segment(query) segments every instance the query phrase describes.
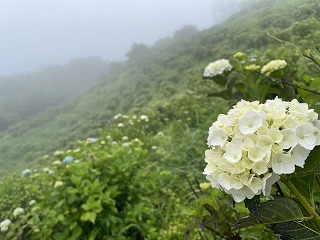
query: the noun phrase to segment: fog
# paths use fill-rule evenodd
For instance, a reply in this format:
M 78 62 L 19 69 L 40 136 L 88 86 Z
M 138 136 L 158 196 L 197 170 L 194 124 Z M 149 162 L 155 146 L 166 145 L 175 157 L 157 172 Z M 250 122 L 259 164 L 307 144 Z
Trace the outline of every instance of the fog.
M 233 3 L 241 0 L 202 0 L 198 1 L 190 0 L 113 0 L 30 0 L 26 1 L 16 0 L 0 0 L 0 75 L 7 75 L 38 70 L 39 68 L 53 64 L 63 64 L 75 58 L 89 56 L 99 56 L 107 60 L 116 61 L 125 59 L 125 54 L 133 43 L 144 43 L 150 45 L 160 38 L 171 36 L 173 32 L 181 28 L 185 25 L 195 25 L 199 30 L 210 27 L 223 18 L 222 13 L 229 13 Z

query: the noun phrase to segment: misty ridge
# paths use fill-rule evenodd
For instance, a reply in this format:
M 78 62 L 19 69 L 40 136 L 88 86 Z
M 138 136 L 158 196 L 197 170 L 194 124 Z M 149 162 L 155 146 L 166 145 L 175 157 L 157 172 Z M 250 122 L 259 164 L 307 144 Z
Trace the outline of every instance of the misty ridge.
M 109 64 L 98 57 L 90 57 L 88 58 L 76 59 L 64 65 L 54 65 L 45 67 L 38 71 L 33 73 L 27 73 L 4 77 L 0 77 L 0 131 L 4 130 L 9 126 L 14 124 L 30 116 L 35 115 L 47 109 L 79 95 L 94 86 L 99 78 L 108 71 Z
M 76 97 L 87 91 L 102 81 L 106 81 L 108 74 L 114 74 L 123 69 L 129 64 L 136 62 L 149 54 L 158 52 L 172 44 L 189 40 L 192 36 L 196 35 L 199 31 L 195 26 L 190 25 L 174 32 L 173 37 L 169 37 L 160 39 L 152 46 L 134 43 L 126 55 L 128 60 L 125 62 L 110 62 L 98 57 L 91 57 L 75 59 L 64 65 L 59 64 L 46 66 L 37 71 L 33 72 L 0 77 L 0 131 L 4 130 L 9 126 L 14 124 L 28 117 L 33 116 L 59 104 L 65 101 Z
M 150 54 L 159 54 L 163 50 L 174 44 L 178 45 L 189 40 L 201 31 L 194 25 L 187 25 L 173 32 L 172 36 L 159 38 L 151 46 L 143 43 L 133 43 L 126 54 L 126 60 L 115 62 L 105 60 L 98 56 L 77 58 L 65 64 L 54 64 L 43 67 L 36 71 L 10 75 L 6 76 L 0 76 L 0 131 L 4 131 L 8 127 L 24 119 L 42 112 L 51 107 L 57 106 L 65 101 L 76 97 L 87 91 L 101 81 L 105 81 L 107 75 L 118 72 L 119 70 L 124 69 L 130 64 L 137 62 Z M 216 22 L 221 22 L 233 13 L 253 3 L 249 1 L 229 0 L 221 2 L 212 2 L 213 9 L 212 13 Z

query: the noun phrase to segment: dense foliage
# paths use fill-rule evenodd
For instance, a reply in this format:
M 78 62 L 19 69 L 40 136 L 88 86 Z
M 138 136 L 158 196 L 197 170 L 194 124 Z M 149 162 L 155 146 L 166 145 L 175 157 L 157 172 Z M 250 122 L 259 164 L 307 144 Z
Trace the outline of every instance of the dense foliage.
M 317 62 L 320 54 L 314 50 L 319 34 L 320 3 L 314 0 L 261 1 L 251 8 L 238 13 L 224 23 L 199 33 L 185 41 L 176 41 L 152 47 L 135 44 L 129 54 L 127 63 L 114 63 L 110 65 L 110 71 L 93 89 L 82 96 L 12 126 L 0 134 L 1 172 L 16 170 L 4 178 L 0 186 L 0 220 L 10 219 L 0 225 L 5 231 L 1 233 L 4 239 L 213 239 L 274 239 L 272 231 L 255 221 L 255 216 L 250 215 L 251 225 L 246 222 L 234 225 L 241 218 L 249 213 L 244 204 L 238 204 L 234 207 L 232 198 L 206 185 L 202 172 L 205 165 L 203 161 L 208 128 L 220 113 L 224 113 L 240 99 L 265 101 L 277 95 L 287 101 L 294 97 L 307 103 L 319 113 L 319 96 L 305 90 L 318 91 L 318 70 L 311 61 Z M 220 58 L 229 59 L 233 69 L 213 80 L 202 80 L 201 76 L 206 65 Z M 284 59 L 288 65 L 269 74 L 260 74 L 259 68 L 274 59 Z M 304 179 L 296 185 L 308 184 L 309 179 Z M 297 211 L 292 216 L 304 216 L 302 211 Z M 263 205 L 261 212 L 271 207 Z M 248 210 L 253 211 L 256 205 L 251 205 Z M 30 170 L 19 173 L 26 167 Z M 294 201 L 287 206 L 296 206 Z

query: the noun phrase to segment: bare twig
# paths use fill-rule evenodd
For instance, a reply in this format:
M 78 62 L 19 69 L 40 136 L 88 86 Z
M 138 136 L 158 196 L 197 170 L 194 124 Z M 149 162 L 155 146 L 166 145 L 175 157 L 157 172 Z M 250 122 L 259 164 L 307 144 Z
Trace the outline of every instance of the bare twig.
M 282 43 L 287 44 L 299 49 L 300 50 L 298 47 L 291 43 L 280 39 L 270 34 L 268 30 L 267 32 L 267 36 L 268 36 L 273 39 Z
M 265 77 L 272 81 L 277 83 L 281 83 L 292 87 L 296 89 L 300 89 L 305 91 L 310 92 L 314 94 L 320 95 L 320 92 L 319 92 L 309 89 L 298 86 L 298 85 L 287 82 L 280 79 L 277 79 L 261 73 L 262 72 L 257 71 L 253 71 L 260 75 Z

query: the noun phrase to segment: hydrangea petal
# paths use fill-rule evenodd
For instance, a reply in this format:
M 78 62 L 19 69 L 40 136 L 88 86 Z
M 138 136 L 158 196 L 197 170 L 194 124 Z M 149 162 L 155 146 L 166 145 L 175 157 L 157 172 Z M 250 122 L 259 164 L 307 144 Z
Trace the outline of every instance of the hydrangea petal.
M 307 158 L 310 152 L 310 150 L 304 148 L 299 145 L 296 145 L 290 152 L 293 159 L 294 164 L 300 167 L 304 167 L 305 161 Z
M 275 183 L 280 180 L 280 176 L 278 174 L 274 173 L 267 173 L 262 179 L 263 184 L 262 191 L 263 195 L 265 196 L 269 196 L 271 192 L 272 186 Z
M 255 133 L 258 129 L 258 128 L 262 126 L 262 119 L 259 114 L 253 111 L 247 111 L 239 120 L 239 129 L 241 133 L 245 135 L 247 134 L 251 134 Z

